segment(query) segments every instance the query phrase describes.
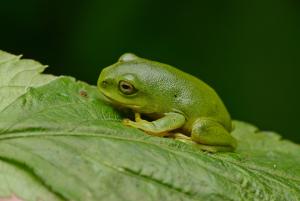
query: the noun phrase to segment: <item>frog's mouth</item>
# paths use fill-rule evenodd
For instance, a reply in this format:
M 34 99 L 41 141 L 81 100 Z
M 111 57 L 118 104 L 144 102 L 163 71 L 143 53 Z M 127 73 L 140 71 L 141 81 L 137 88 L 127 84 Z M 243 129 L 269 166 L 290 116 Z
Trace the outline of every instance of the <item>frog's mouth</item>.
M 101 90 L 100 93 L 101 91 L 101 95 L 103 95 L 106 101 L 112 104 L 113 105 L 120 106 L 126 108 L 137 109 L 141 108 L 141 106 L 132 104 L 123 103 L 114 99 Z

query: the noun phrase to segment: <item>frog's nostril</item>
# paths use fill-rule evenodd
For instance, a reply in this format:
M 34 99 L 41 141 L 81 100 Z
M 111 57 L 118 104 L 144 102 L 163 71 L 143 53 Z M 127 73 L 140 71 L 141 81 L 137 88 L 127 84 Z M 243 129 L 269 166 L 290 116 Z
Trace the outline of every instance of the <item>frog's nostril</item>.
M 106 88 L 108 85 L 108 81 L 104 80 L 101 82 L 101 86 L 104 88 Z

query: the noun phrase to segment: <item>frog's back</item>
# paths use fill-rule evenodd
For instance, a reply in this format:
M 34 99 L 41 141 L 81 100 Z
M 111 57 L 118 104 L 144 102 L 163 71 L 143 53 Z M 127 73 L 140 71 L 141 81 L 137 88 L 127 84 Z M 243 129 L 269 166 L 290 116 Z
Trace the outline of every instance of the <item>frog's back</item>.
M 208 85 L 199 79 L 178 69 L 168 65 L 164 65 L 164 69 L 169 72 L 168 73 L 167 79 L 170 79 L 169 82 L 176 83 L 176 87 L 173 89 L 176 94 L 175 106 L 177 110 L 183 112 L 187 119 L 187 122 L 185 126 L 188 129 L 190 129 L 195 120 L 199 118 L 206 118 L 217 121 L 225 127 L 227 131 L 232 131 L 232 125 L 230 116 L 225 106 L 220 98 L 216 92 Z

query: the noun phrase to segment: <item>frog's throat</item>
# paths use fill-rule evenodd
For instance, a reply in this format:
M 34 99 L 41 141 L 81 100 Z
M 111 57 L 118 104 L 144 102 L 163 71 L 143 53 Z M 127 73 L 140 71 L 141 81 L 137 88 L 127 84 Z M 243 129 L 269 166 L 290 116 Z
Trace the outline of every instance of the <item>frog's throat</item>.
M 108 102 L 114 105 L 120 106 L 126 108 L 130 108 L 134 110 L 137 110 L 141 108 L 141 106 L 132 104 L 123 103 L 114 99 L 109 96 L 110 95 L 105 94 L 105 92 L 101 91 L 101 94 L 106 98 Z

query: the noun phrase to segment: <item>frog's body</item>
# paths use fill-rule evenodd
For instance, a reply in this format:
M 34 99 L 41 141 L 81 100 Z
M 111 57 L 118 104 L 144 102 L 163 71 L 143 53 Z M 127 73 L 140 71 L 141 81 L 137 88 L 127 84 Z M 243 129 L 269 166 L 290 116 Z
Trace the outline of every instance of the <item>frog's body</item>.
M 233 150 L 236 146 L 236 140 L 229 134 L 232 129 L 232 125 L 230 116 L 221 100 L 213 89 L 200 80 L 171 66 L 157 62 L 141 58 L 129 53 L 122 55 L 117 63 L 104 69 L 101 73 L 98 82 L 98 87 L 102 94 L 108 98 L 112 104 L 123 107 L 132 109 L 136 114 L 135 122 L 127 119 L 122 122 L 126 125 L 138 128 L 150 134 L 158 136 L 166 136 L 175 131 L 183 133 L 186 137 L 176 133 L 174 136 L 180 138 L 188 139 L 188 137 L 193 141 L 201 145 L 200 148 L 213 152 L 220 151 L 228 151 Z M 140 113 L 150 117 L 155 121 L 149 122 L 140 118 Z

